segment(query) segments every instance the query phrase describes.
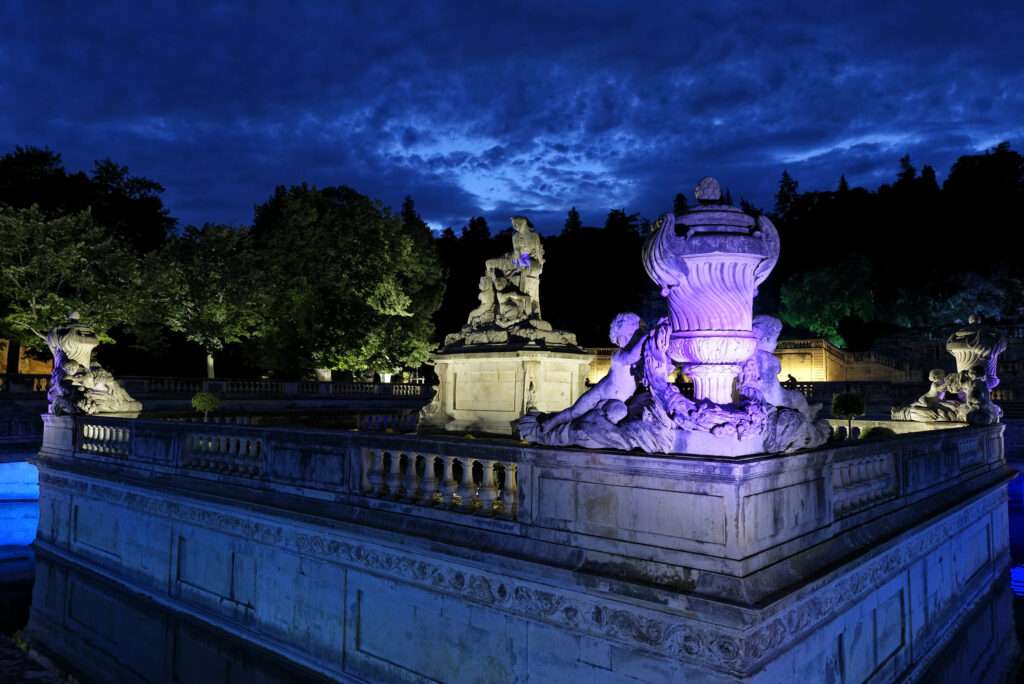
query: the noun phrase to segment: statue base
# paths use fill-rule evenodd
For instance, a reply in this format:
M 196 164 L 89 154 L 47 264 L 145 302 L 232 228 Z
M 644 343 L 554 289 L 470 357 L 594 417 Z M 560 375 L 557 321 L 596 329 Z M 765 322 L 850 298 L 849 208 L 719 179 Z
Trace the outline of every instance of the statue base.
M 479 326 L 464 326 L 460 332 L 447 335 L 445 339 L 445 348 L 475 347 L 481 345 L 539 345 L 546 348 L 550 347 L 578 349 L 575 334 L 553 329 L 550 323 L 539 319 L 523 320 L 513 326 L 503 327 L 497 325 Z
M 556 350 L 506 345 L 479 345 L 445 349 L 432 356 L 439 382 L 433 401 L 420 414 L 420 427 L 461 432 L 513 434 L 512 423 L 531 410 L 559 411 L 574 403 L 586 390 L 585 382 L 593 355 L 572 347 Z

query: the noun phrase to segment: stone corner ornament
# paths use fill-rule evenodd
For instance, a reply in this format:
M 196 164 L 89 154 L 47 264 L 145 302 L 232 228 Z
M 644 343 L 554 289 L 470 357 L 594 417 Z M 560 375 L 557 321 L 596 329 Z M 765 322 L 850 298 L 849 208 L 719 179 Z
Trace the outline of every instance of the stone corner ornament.
M 1000 331 L 984 324 L 980 316 L 971 315 L 966 326 L 953 332 L 947 340 L 946 349 L 955 359 L 956 371 L 948 374 L 943 369 L 932 369 L 929 374 L 930 387 L 927 392 L 910 404 L 891 408 L 892 420 L 924 422 L 960 422 L 975 425 L 988 425 L 1000 422 L 1003 411 L 992 401 L 991 392 L 1000 382 L 997 372 L 998 356 L 1007 349 L 1007 337 Z
M 65 324 L 55 327 L 48 335 L 46 340 L 54 359 L 50 387 L 47 394 L 49 414 L 56 415 L 84 414 L 89 415 L 109 415 L 134 418 L 142 411 L 142 404 L 131 397 L 110 373 L 92 358 L 94 350 L 100 343 L 94 329 L 80 322 L 78 313 L 72 313 Z

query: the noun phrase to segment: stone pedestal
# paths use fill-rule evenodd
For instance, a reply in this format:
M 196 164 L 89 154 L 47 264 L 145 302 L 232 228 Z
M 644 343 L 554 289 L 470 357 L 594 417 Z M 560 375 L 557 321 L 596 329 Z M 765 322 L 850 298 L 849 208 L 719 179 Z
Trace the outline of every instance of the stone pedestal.
M 439 382 L 433 402 L 424 411 L 419 424 L 428 428 L 501 434 L 513 434 L 512 423 L 532 409 L 548 412 L 559 411 L 574 403 L 586 390 L 585 382 L 593 355 L 584 352 L 517 349 L 503 349 L 499 347 L 476 351 L 438 352 L 433 358 Z

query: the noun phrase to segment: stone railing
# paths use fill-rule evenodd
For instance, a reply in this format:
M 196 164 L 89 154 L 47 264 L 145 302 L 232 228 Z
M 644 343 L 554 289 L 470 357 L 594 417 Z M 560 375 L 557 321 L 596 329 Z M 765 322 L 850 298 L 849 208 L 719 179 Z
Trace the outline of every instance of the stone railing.
M 51 375 L 47 374 L 0 374 L 0 394 L 39 393 L 45 393 L 48 389 Z
M 828 555 L 871 543 L 876 519 L 880 535 L 893 524 L 913 524 L 1006 477 L 1001 425 L 938 430 L 831 443 L 819 449 L 786 455 L 729 459 L 682 455 L 654 455 L 526 446 L 513 440 L 471 439 L 446 435 L 414 435 L 111 418 L 43 416 L 46 427 L 39 463 L 55 468 L 69 461 L 125 481 L 189 489 L 252 503 L 307 510 L 311 500 L 320 511 L 361 525 L 368 522 L 386 529 L 415 529 L 434 538 L 450 538 L 456 525 L 475 529 L 461 537 L 476 550 L 498 550 L 513 545 L 517 554 L 571 567 L 612 567 L 627 557 L 638 581 L 657 583 L 676 572 L 668 568 L 680 565 L 698 570 L 694 592 L 760 600 L 789 580 L 782 557 L 849 533 L 849 542 L 813 552 L 817 562 L 830 562 Z M 751 573 L 760 573 L 764 580 L 746 582 Z
M 888 418 L 891 407 L 907 403 L 920 396 L 927 387 L 927 382 L 904 382 L 896 383 L 885 381 L 833 381 L 828 382 L 797 382 L 797 389 L 804 394 L 810 403 L 821 403 L 823 407 L 822 415 L 829 415 L 833 396 L 842 393 L 856 393 L 864 397 L 868 415 L 884 416 Z
M 266 470 L 265 451 L 262 439 L 245 436 L 234 436 L 219 434 L 189 433 L 186 443 L 186 452 L 182 455 L 181 464 L 186 468 L 249 476 L 258 476 Z
M 118 456 L 128 456 L 131 451 L 132 421 L 101 422 L 88 420 L 84 420 L 78 423 L 79 433 L 79 447 L 84 452 L 95 454 Z
M 354 398 L 416 400 L 430 400 L 433 391 L 429 385 L 414 383 L 371 383 L 328 381 L 297 381 L 250 379 L 214 379 L 136 376 L 125 376 L 118 379 L 130 394 L 141 399 L 181 397 L 188 398 L 200 391 L 212 392 L 223 398 Z
M 513 462 L 467 457 L 381 451 L 363 449 L 361 491 L 368 495 L 464 512 L 515 518 L 518 506 L 517 464 Z
M 832 469 L 833 511 L 837 517 L 843 517 L 886 499 L 896 496 L 898 491 L 896 464 L 892 454 L 874 454 L 867 456 L 853 456 L 836 460 Z

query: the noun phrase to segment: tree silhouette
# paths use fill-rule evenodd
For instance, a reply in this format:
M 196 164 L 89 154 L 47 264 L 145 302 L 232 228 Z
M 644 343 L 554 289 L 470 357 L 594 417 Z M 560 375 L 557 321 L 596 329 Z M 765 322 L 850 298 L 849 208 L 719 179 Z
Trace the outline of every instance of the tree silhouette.
M 789 215 L 793 208 L 798 196 L 798 183 L 789 175 L 788 170 L 784 170 L 780 179 L 778 189 L 775 196 L 775 214 L 781 219 L 785 219 Z
M 44 148 L 19 147 L 0 158 L 0 206 L 19 208 L 38 207 L 45 216 L 54 218 L 91 209 L 92 219 L 109 230 L 136 253 L 144 253 L 159 248 L 177 224 L 169 215 L 160 197 L 165 189 L 159 183 L 142 177 L 131 175 L 128 169 L 107 159 L 95 162 L 91 175 L 80 172 L 68 174 L 65 170 L 59 154 Z
M 677 215 L 683 214 L 688 208 L 688 203 L 686 195 L 680 192 L 675 195 L 673 203 L 673 212 Z
M 563 229 L 563 234 L 569 235 L 578 233 L 582 228 L 581 216 L 574 205 L 569 211 Z
M 627 214 L 624 209 L 614 209 L 609 211 L 604 227 L 607 232 L 620 234 L 629 233 L 638 234 L 639 220 L 639 215 L 635 213 L 631 214 Z

